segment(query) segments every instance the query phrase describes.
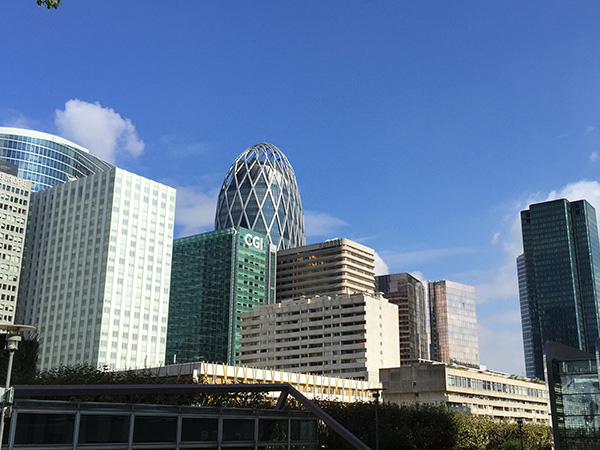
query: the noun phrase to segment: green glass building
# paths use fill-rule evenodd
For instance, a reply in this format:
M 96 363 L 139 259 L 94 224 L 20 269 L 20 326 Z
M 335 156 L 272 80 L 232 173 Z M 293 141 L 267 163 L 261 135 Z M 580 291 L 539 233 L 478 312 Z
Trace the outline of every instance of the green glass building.
M 531 329 L 531 345 L 524 350 L 533 354 L 533 372 L 526 375 L 544 379 L 543 346 L 546 341 L 552 341 L 588 352 L 594 352 L 595 341 L 600 334 L 598 296 L 600 292 L 600 249 L 595 209 L 585 200 L 570 202 L 564 199 L 530 205 L 529 209 L 521 212 L 528 312 Z
M 250 311 L 255 305 L 275 303 L 275 272 L 276 256 L 275 247 L 270 244 L 266 236 L 243 228 L 229 228 L 174 240 L 173 250 L 171 288 L 166 357 L 168 363 L 181 363 L 202 360 L 237 364 L 239 357 L 239 325 L 241 312 Z

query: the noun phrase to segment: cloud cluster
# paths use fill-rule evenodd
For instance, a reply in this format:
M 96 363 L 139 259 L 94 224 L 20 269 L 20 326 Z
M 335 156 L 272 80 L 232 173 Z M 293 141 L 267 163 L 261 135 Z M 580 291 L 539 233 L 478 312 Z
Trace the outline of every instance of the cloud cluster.
M 333 238 L 340 229 L 348 225 L 348 223 L 343 220 L 322 212 L 312 211 L 304 211 L 305 229 L 307 237 L 318 237 Z
M 122 117 L 111 108 L 101 106 L 98 102 L 90 103 L 77 99 L 73 99 L 66 102 L 64 110 L 55 110 L 55 124 L 61 135 L 88 149 L 91 153 L 108 162 L 115 163 L 118 154 L 123 153 L 137 158 L 143 151 L 145 142 L 139 139 L 135 128 L 130 119 Z
M 385 262 L 377 252 L 376 251 L 374 256 L 375 270 L 375 274 L 376 276 L 389 274 L 389 269 L 386 263 Z
M 177 187 L 177 194 L 176 213 L 177 237 L 182 237 L 200 233 L 210 231 L 214 228 L 215 211 L 216 207 L 218 192 L 218 188 L 208 192 L 197 186 L 188 186 L 186 187 Z

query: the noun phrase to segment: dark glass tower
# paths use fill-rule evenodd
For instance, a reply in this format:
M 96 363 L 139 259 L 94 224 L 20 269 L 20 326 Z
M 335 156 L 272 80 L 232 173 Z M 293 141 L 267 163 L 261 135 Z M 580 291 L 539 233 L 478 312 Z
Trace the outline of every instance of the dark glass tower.
M 400 362 L 418 359 L 429 359 L 428 316 L 428 311 L 424 284 L 408 273 L 398 273 L 378 276 L 375 277 L 377 290 L 381 292 L 390 302 L 398 306 L 400 349 Z
M 277 250 L 297 247 L 305 245 L 304 217 L 294 170 L 286 157 L 274 144 L 262 143 L 248 148 L 234 161 L 226 176 L 219 194 L 215 220 L 215 230 L 233 227 L 242 227 L 267 235 L 271 243 L 276 246 Z
M 534 376 L 544 379 L 543 354 L 543 344 L 549 340 L 593 353 L 596 338 L 600 335 L 598 307 L 598 294 L 600 290 L 600 249 L 595 209 L 585 200 L 570 202 L 565 199 L 530 205 L 529 209 L 521 212 L 528 308 L 531 327 L 531 350 L 533 354 Z
M 167 362 L 192 362 L 200 360 L 236 364 L 239 356 L 240 315 L 256 306 L 275 302 L 275 248 L 269 244 L 265 235 L 258 234 L 243 228 L 229 228 L 174 240 L 173 251 L 170 299 L 166 351 Z

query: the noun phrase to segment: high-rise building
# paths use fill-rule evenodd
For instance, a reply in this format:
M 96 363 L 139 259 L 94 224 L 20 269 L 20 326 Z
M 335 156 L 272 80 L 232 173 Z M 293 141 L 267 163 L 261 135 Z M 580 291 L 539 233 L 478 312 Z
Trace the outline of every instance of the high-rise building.
M 531 329 L 531 321 L 529 313 L 529 304 L 527 294 L 527 281 L 525 265 L 525 259 L 524 255 L 520 255 L 517 259 L 517 270 L 519 290 L 520 307 L 525 361 L 526 376 L 533 379 L 535 376 Z
M 150 366 L 164 363 L 166 342 L 175 208 L 175 189 L 116 168 L 112 168 L 32 194 L 23 271 L 17 315 L 19 322 L 36 326 L 39 334 L 39 366 L 42 370 L 65 365 L 87 364 L 99 367 L 107 366 L 112 370 Z
M 240 363 L 253 367 L 305 372 L 321 375 L 332 375 L 378 382 L 380 367 L 397 367 L 399 363 L 398 315 L 396 306 L 388 302 L 381 294 L 362 293 L 349 295 L 323 296 L 294 299 L 271 305 L 257 306 L 251 311 L 242 314 L 241 350 Z
M 16 176 L 17 168 L 12 164 L 1 161 L 0 172 L 0 324 L 10 324 L 14 323 L 19 291 L 19 285 L 23 256 L 25 236 L 27 224 L 31 189 L 31 181 L 25 180 Z
M 234 161 L 226 176 L 219 194 L 215 220 L 215 230 L 242 227 L 268 236 L 270 242 L 279 250 L 305 245 L 304 219 L 300 196 L 293 168 L 284 154 L 272 144 L 262 143 L 248 148 Z
M 366 292 L 373 292 L 375 288 L 374 265 L 374 250 L 361 244 L 352 241 L 348 239 L 335 239 L 324 242 L 278 251 L 277 256 L 277 301 L 304 296 L 346 294 Z
M 90 154 L 88 150 L 63 138 L 42 132 L 16 128 L 0 127 L 0 159 L 12 163 L 18 167 L 18 176 L 32 182 L 31 191 L 35 192 L 70 181 L 112 168 L 112 165 Z
M 275 303 L 275 247 L 269 244 L 267 237 L 244 228 L 229 228 L 174 240 L 173 263 L 167 347 L 167 358 L 169 362 L 190 362 L 202 360 L 235 364 L 239 358 L 240 315 L 258 305 Z
M 528 306 L 535 377 L 544 378 L 543 359 L 543 345 L 548 340 L 593 353 L 596 338 L 600 335 L 598 294 L 600 290 L 600 249 L 595 209 L 585 200 L 569 202 L 565 198 L 532 205 L 521 213 L 521 217 Z
M 430 355 L 432 360 L 441 362 L 462 365 L 475 368 L 479 368 L 479 352 L 476 310 L 475 287 L 445 280 L 440 280 L 433 282 L 428 282 L 428 299 L 430 311 L 431 344 Z
M 426 360 L 430 359 L 428 331 L 429 321 L 428 317 L 429 313 L 427 304 L 424 284 L 416 278 L 407 273 L 399 273 L 376 276 L 377 291 L 381 292 L 390 302 L 398 306 L 400 350 L 400 361 L 416 360 L 421 359 Z

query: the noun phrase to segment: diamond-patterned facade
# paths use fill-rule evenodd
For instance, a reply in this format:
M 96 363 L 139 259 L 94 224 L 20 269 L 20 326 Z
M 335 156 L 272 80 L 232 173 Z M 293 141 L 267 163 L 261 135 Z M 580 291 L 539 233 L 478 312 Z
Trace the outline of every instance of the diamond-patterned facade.
M 293 169 L 286 157 L 278 148 L 271 144 L 262 143 L 248 148 L 234 161 L 227 174 L 219 194 L 215 224 L 215 230 L 241 226 L 267 235 L 271 243 L 279 249 L 286 249 L 305 245 L 304 217 L 298 187 Z

